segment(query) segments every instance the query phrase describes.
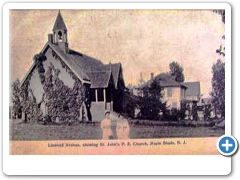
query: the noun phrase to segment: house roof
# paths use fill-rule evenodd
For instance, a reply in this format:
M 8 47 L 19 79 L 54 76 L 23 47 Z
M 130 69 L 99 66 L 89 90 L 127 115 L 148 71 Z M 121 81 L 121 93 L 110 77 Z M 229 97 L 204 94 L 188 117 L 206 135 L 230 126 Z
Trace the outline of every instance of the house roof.
M 52 47 L 64 61 L 76 74 L 79 77 L 84 80 L 90 81 L 91 85 L 91 88 L 95 88 L 100 87 L 101 83 L 103 86 L 101 87 L 106 87 L 103 82 L 110 82 L 108 81 L 107 80 L 107 75 L 112 73 L 115 86 L 116 87 L 117 87 L 117 83 L 120 70 L 121 66 L 121 63 L 117 63 L 104 65 L 101 61 L 86 55 L 70 49 L 69 53 L 65 53 L 59 46 L 51 43 L 49 43 L 50 47 Z M 100 81 L 101 82 L 96 81 L 95 75 L 99 75 Z M 94 78 L 94 80 L 91 79 Z
M 119 75 L 121 67 L 121 63 L 112 63 L 114 64 L 110 63 L 112 64 L 103 65 L 102 70 L 111 70 L 113 77 L 115 87 L 117 88 L 118 80 Z
M 186 94 L 184 95 L 189 96 L 199 96 L 200 94 L 200 82 L 198 81 L 196 82 L 186 82 L 182 83 L 183 85 L 187 87 Z
M 86 55 L 78 52 L 74 50 L 70 49 L 68 53 L 65 53 L 58 45 L 47 42 L 46 44 L 41 52 L 45 52 L 49 46 L 63 61 L 75 74 L 83 83 L 87 83 L 91 84 L 91 88 L 98 88 L 103 87 L 101 88 L 107 87 L 106 82 L 109 82 L 109 78 L 111 73 L 112 73 L 115 86 L 116 87 L 117 82 L 119 73 L 120 71 L 121 63 L 119 63 L 111 64 L 111 69 L 109 63 L 108 65 L 104 65 L 101 61 Z M 29 74 L 30 73 L 32 72 L 33 68 L 35 68 L 35 64 L 33 64 L 28 72 L 22 81 L 21 86 Z
M 181 87 L 186 88 L 185 86 L 180 83 L 177 82 L 177 80 L 176 82 L 172 76 L 165 73 L 162 73 L 158 75 L 154 77 L 152 77 L 154 78 L 146 82 L 138 88 L 140 88 L 149 87 L 154 80 L 155 80 L 159 83 L 161 87 Z
M 61 14 L 59 10 L 55 23 L 54 24 L 53 31 L 60 29 L 67 30 L 67 28 L 65 24 Z
M 109 71 L 97 71 L 95 72 L 88 72 L 87 74 L 91 80 L 91 84 L 90 88 L 106 88 L 108 87 L 111 75 L 111 72 Z
M 57 45 L 50 43 L 49 44 L 49 45 L 61 58 L 67 65 L 71 68 L 84 80 L 90 80 L 90 79 L 86 73 L 86 72 L 97 71 L 102 71 L 101 67 L 104 65 L 101 61 L 86 55 L 78 52 L 74 50 L 70 49 L 68 53 L 66 53 Z

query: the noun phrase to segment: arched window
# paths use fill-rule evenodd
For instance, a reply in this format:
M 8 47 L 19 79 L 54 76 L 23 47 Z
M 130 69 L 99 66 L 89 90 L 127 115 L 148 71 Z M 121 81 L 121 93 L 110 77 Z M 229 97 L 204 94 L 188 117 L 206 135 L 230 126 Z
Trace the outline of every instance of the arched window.
M 58 38 L 61 42 L 62 40 L 62 32 L 60 30 L 58 33 Z

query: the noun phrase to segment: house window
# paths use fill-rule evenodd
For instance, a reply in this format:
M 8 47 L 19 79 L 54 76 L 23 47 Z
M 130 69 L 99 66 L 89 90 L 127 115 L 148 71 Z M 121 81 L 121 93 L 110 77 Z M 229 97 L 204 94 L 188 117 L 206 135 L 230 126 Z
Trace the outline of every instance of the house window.
M 167 88 L 167 97 L 172 97 L 172 88 Z
M 98 101 L 104 101 L 104 98 L 103 89 L 97 89 L 98 99 Z
M 177 108 L 177 102 L 172 102 L 172 108 Z
M 181 89 L 181 92 L 182 98 L 185 98 L 185 90 L 183 89 Z

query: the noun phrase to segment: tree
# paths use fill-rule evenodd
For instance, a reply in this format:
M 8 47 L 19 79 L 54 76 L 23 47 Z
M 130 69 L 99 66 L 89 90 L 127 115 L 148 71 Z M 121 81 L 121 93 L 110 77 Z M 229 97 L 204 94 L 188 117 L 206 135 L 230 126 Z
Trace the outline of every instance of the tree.
M 21 80 L 17 79 L 12 83 L 12 94 L 11 98 L 13 106 L 12 109 L 15 115 L 19 116 L 19 115 L 22 111 L 21 103 L 20 94 L 20 81 Z
M 211 91 L 212 102 L 215 108 L 218 112 L 220 112 L 222 117 L 225 117 L 225 63 L 223 62 L 219 59 L 216 64 L 215 63 L 212 67 L 213 78 L 212 76 L 212 93 Z
M 222 17 L 222 21 L 225 25 L 225 10 L 215 10 L 212 12 L 214 12 L 221 15 Z M 220 53 L 218 54 L 225 56 L 225 47 L 222 47 L 220 44 L 220 48 L 216 50 L 216 53 Z M 221 39 L 225 39 L 225 35 L 221 37 L 223 38 Z
M 175 80 L 180 83 L 183 82 L 184 82 L 185 78 L 183 72 L 184 71 L 182 66 L 179 64 L 177 64 L 179 63 L 174 61 L 170 63 L 169 66 L 169 70 L 170 68 L 169 74 L 174 77 Z
M 163 96 L 162 92 L 163 88 L 161 87 L 160 82 L 159 84 L 155 78 L 150 85 L 143 88 L 143 96 L 141 100 L 140 107 L 142 118 L 149 119 L 158 119 L 162 111 L 164 117 L 167 108 L 166 105 L 166 101 L 164 104 L 161 99 Z
M 215 10 L 212 12 L 214 12 L 221 15 L 222 17 L 222 21 L 225 25 L 225 10 Z
M 212 80 L 212 92 L 210 93 L 212 98 L 212 102 L 214 106 L 215 110 L 215 111 L 220 112 L 222 117 L 224 118 L 225 116 L 225 63 L 223 62 L 220 59 L 216 61 L 218 62 L 212 66 L 212 71 L 213 75 Z M 216 10 L 213 12 L 220 14 L 222 18 L 222 21 L 225 25 L 225 10 Z M 225 47 L 220 46 L 220 49 L 218 49 L 217 48 L 216 53 L 218 53 L 221 55 L 225 56 Z M 221 38 L 225 39 L 225 35 Z

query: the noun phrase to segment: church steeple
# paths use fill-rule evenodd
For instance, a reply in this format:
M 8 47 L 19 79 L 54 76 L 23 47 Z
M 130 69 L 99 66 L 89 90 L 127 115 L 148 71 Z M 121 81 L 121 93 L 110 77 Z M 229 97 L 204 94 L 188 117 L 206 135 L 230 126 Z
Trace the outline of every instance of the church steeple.
M 58 30 L 60 29 L 68 31 L 67 30 L 67 29 L 61 14 L 60 10 L 59 9 L 58 15 L 54 24 L 53 31 Z
M 67 33 L 67 29 L 63 19 L 60 11 L 59 10 L 55 23 L 54 22 L 53 33 L 53 43 L 59 45 L 62 50 L 67 53 L 68 51 L 68 46 Z

